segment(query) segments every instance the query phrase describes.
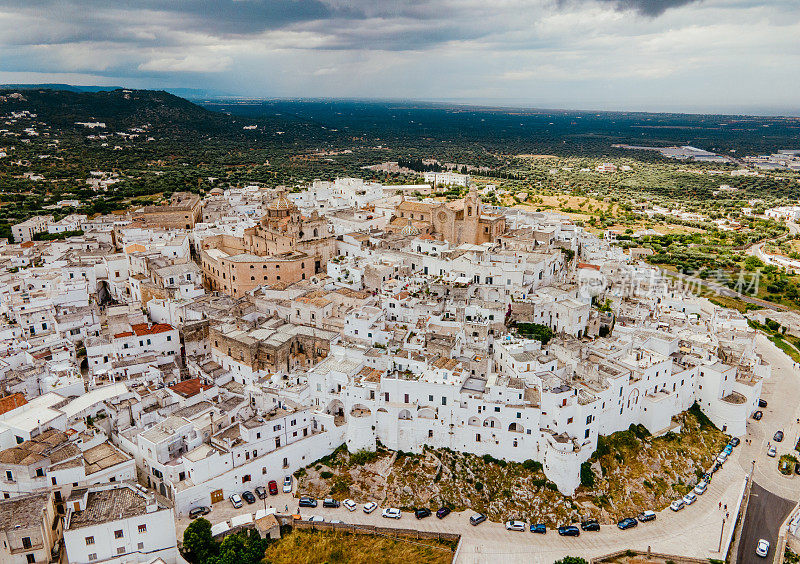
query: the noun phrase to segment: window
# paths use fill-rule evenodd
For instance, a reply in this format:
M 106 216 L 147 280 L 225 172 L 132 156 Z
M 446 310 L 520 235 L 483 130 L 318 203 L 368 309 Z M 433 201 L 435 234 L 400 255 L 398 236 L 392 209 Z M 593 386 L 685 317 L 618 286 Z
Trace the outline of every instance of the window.
M 497 406 L 495 408 L 494 406 L 494 411 L 496 412 L 500 412 L 500 408 L 501 407 Z
M 27 554 L 26 556 L 26 560 L 28 564 L 34 564 L 36 560 L 35 559 L 35 555 L 33 554 Z
M 147 529 L 147 528 L 146 524 L 142 524 L 138 526 L 138 532 L 141 534 L 146 533 Z
M 87 536 L 89 537 L 85 537 L 85 544 L 88 546 L 93 545 L 95 544 L 95 540 L 93 536 Z
M 116 539 L 123 538 L 124 536 L 123 530 L 117 530 L 114 532 L 115 538 Z
M 116 551 L 118 555 L 121 555 L 125 553 L 125 548 L 123 547 L 117 547 Z
M 36 472 L 36 476 L 39 477 L 43 477 L 44 475 L 44 468 L 37 468 Z
M 30 537 L 23 537 L 22 540 L 22 544 L 23 548 L 27 548 L 25 549 L 31 548 L 32 545 Z
M 428 437 L 431 438 L 433 437 L 433 430 L 429 430 L 428 433 Z
M 591 430 L 587 429 L 585 431 L 585 438 L 589 438 L 590 431 Z
M 572 417 L 568 418 L 567 423 L 567 424 L 571 424 L 573 422 L 573 418 Z
M 93 561 L 97 559 L 97 555 L 96 553 L 92 553 L 88 555 L 88 559 L 89 561 Z
M 139 550 L 143 550 L 144 548 L 144 543 L 142 542 L 138 542 L 137 545 L 137 549 Z

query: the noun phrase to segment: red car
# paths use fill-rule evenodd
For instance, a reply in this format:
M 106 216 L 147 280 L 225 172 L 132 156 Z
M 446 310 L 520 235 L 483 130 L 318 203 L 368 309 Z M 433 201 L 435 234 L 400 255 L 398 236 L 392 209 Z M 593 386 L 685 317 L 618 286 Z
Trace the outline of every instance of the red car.
M 268 484 L 269 493 L 272 495 L 277 495 L 278 493 L 278 488 L 277 484 L 275 480 L 271 480 Z

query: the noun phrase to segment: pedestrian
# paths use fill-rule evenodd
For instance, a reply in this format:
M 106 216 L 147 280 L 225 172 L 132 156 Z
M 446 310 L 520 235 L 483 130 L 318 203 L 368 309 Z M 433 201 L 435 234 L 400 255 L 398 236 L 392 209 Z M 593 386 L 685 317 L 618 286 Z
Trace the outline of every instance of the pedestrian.
M 288 505 L 286 505 L 285 508 L 285 512 L 289 513 L 288 512 Z
M 727 511 L 727 504 L 724 505 L 724 510 Z
M 722 506 L 722 502 L 720 500 L 719 504 L 719 508 L 720 510 Z

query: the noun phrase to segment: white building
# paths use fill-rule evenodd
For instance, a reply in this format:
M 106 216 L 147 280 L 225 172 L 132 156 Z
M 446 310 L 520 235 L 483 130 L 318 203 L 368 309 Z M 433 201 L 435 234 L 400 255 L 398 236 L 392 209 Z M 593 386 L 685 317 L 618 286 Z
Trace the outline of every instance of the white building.
M 64 545 L 68 561 L 72 564 L 90 564 L 94 562 L 107 562 L 115 564 L 130 563 L 146 563 L 158 558 L 169 564 L 173 564 L 179 560 L 173 507 L 156 499 L 152 493 L 148 493 L 132 482 L 123 482 L 91 487 L 84 490 L 76 490 L 66 503 L 67 509 L 64 531 Z

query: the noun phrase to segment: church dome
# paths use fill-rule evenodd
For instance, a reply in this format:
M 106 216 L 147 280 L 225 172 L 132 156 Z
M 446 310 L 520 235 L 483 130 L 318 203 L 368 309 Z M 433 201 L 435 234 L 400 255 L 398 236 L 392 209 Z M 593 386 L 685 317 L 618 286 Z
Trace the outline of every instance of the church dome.
M 272 210 L 279 211 L 290 210 L 292 207 L 292 203 L 288 199 L 283 191 L 281 191 L 276 198 L 271 201 L 267 206 L 267 209 Z
M 405 236 L 409 236 L 416 235 L 420 234 L 420 230 L 412 224 L 411 220 L 409 218 L 407 225 L 403 227 L 400 233 Z

